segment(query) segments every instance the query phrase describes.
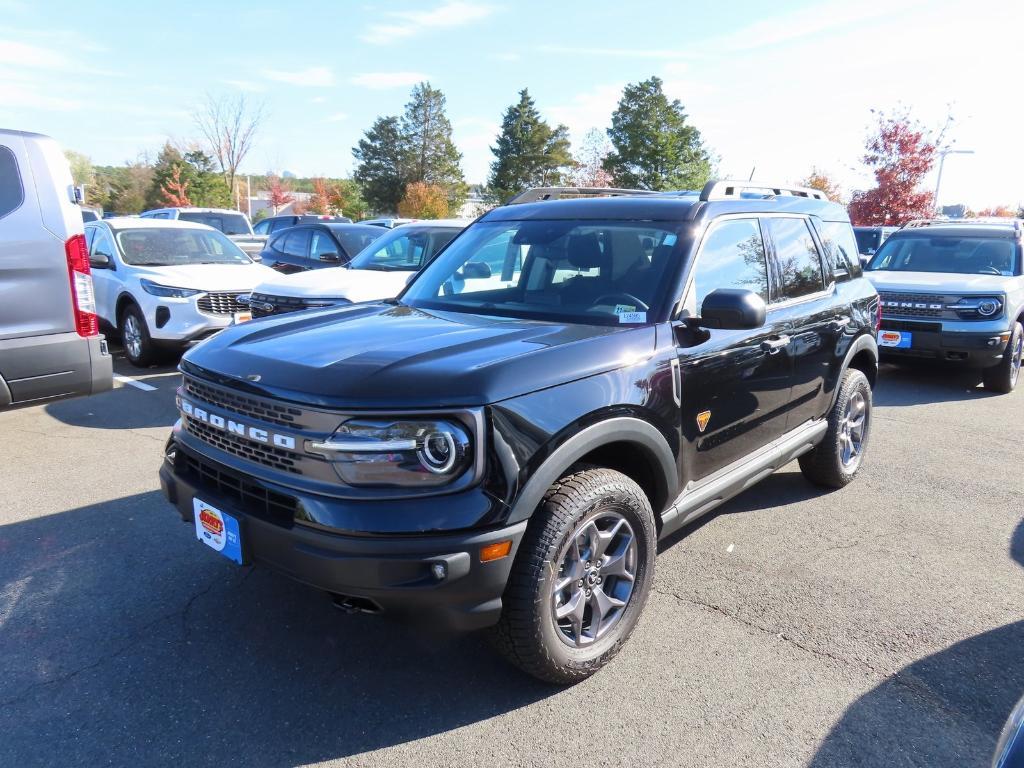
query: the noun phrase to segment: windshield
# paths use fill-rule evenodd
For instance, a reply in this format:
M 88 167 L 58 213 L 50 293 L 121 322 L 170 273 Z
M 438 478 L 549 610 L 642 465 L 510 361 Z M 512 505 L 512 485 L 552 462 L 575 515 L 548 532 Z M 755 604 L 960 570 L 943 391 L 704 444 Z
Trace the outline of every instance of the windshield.
M 386 233 L 375 228 L 357 226 L 353 228 L 342 227 L 330 227 L 330 231 L 339 242 L 347 255 L 357 254 Z
M 867 255 L 877 250 L 881 239 L 881 234 L 880 230 L 868 229 L 855 229 L 854 231 L 857 243 L 858 253 Z
M 384 271 L 417 271 L 428 262 L 461 231 L 461 227 L 423 227 L 408 225 L 387 232 L 356 256 L 350 264 L 350 268 Z
M 667 292 L 678 239 L 674 224 L 654 222 L 577 220 L 529 221 L 475 223 L 421 272 L 401 297 L 402 303 L 421 308 L 599 325 L 642 324 L 659 313 Z
M 251 264 L 252 260 L 231 241 L 220 232 L 200 229 L 184 228 L 148 228 L 132 230 L 124 230 L 117 233 L 116 238 L 125 264 L 136 266 L 175 266 L 201 264 Z
M 871 271 L 909 271 L 943 273 L 1009 275 L 1015 274 L 1016 249 L 1013 240 L 981 237 L 938 236 L 916 235 L 888 238 L 869 263 L 867 269 Z
M 193 212 L 179 212 L 179 220 L 208 225 L 228 235 L 248 235 L 252 234 L 248 221 L 241 213 L 219 212 Z

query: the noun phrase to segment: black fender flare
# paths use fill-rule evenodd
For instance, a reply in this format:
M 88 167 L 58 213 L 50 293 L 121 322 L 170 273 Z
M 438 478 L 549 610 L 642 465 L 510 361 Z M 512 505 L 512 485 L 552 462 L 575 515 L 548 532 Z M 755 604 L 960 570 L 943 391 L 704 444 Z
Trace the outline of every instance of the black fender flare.
M 118 307 L 125 307 L 130 304 L 132 304 L 139 308 L 141 313 L 141 306 L 132 293 L 127 290 L 121 290 L 114 304 L 115 311 L 112 326 L 116 331 L 120 331 L 120 325 L 121 317 L 124 309 L 118 310 Z
M 837 380 L 837 384 L 833 391 L 829 406 L 829 410 L 834 406 L 840 390 L 838 385 L 846 371 L 850 367 L 850 363 L 856 355 L 865 350 L 869 351 L 875 362 L 876 372 L 878 365 L 879 357 L 878 346 L 874 334 L 863 333 L 854 340 L 847 352 L 839 369 L 839 374 Z
M 617 442 L 631 443 L 654 463 L 653 474 L 667 505 L 676 498 L 678 486 L 678 475 L 676 459 L 662 433 L 650 423 L 634 417 L 615 417 L 597 423 L 578 431 L 557 447 L 525 484 L 513 503 L 508 523 L 517 523 L 531 516 L 552 484 L 585 455 L 604 445 Z M 654 509 L 655 516 L 659 516 L 662 510 Z

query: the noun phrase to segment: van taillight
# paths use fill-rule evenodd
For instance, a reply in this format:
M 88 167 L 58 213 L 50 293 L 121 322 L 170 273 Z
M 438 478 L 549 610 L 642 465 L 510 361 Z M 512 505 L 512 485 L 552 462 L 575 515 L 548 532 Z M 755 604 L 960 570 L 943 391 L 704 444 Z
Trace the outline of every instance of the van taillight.
M 65 247 L 71 288 L 76 330 L 81 337 L 95 336 L 99 333 L 94 290 L 90 272 L 90 267 L 86 242 L 84 234 L 73 235 L 66 242 Z

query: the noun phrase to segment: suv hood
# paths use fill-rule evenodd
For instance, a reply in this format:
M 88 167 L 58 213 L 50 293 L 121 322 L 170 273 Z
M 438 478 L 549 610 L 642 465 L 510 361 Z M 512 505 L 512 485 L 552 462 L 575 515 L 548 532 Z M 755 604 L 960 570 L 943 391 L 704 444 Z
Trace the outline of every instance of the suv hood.
M 252 262 L 251 264 L 201 264 L 182 266 L 154 267 L 133 267 L 134 273 L 139 279 L 148 279 L 167 286 L 196 289 L 204 291 L 245 291 L 276 273 L 269 268 Z
M 907 292 L 924 292 L 942 294 L 988 294 L 1005 292 L 1009 278 L 1005 276 L 948 273 L 889 271 L 864 271 L 864 273 L 878 291 Z
M 342 268 L 329 268 L 301 272 L 289 275 L 281 275 L 275 272 L 276 277 L 255 287 L 254 292 L 275 296 L 310 299 L 346 299 L 354 303 L 392 298 L 402 291 L 414 271 L 392 271 L 362 270 Z
M 265 318 L 226 329 L 186 353 L 182 368 L 202 375 L 273 397 L 327 407 L 409 409 L 483 405 L 623 367 L 652 356 L 655 344 L 655 327 L 586 326 L 423 310 L 392 304 L 365 304 Z M 249 382 L 258 375 L 257 385 Z

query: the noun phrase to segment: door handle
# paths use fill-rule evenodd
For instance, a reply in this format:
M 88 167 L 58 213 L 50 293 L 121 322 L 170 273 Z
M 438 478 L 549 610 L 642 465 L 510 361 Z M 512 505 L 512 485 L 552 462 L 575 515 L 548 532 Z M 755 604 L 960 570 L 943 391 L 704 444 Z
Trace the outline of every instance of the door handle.
M 790 337 L 787 335 L 783 335 L 762 341 L 760 347 L 762 351 L 766 352 L 770 355 L 775 355 L 790 343 Z
M 846 328 L 852 322 L 852 318 L 848 317 L 835 317 L 830 324 L 831 329 L 838 332 Z

